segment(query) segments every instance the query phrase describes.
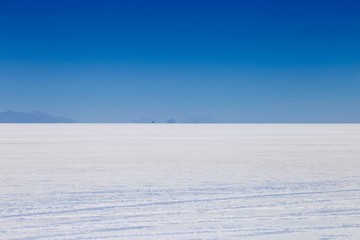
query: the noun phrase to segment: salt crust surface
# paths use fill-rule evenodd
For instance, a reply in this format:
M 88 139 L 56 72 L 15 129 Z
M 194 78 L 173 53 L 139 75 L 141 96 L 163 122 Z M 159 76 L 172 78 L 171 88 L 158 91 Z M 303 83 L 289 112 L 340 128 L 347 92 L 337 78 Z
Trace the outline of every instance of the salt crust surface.
M 185 239 L 339 239 L 359 239 L 360 233 L 360 125 L 351 124 L 153 124 L 0 124 L 0 239 Z

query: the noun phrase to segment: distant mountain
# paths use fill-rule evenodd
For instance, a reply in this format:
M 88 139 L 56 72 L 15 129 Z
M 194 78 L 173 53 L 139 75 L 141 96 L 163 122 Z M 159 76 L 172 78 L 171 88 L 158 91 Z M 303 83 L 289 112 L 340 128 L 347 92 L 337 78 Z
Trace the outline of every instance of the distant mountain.
M 171 118 L 172 119 L 169 119 L 165 122 L 171 124 L 176 123 L 176 120 Z
M 219 122 L 217 120 L 207 116 L 192 116 L 194 117 L 190 117 L 182 121 L 184 123 L 215 123 Z
M 76 122 L 75 120 L 62 117 L 53 116 L 39 111 L 33 111 L 29 113 L 23 112 L 18 112 L 9 110 L 9 111 L 4 112 L 0 113 L 0 123 L 72 123 Z

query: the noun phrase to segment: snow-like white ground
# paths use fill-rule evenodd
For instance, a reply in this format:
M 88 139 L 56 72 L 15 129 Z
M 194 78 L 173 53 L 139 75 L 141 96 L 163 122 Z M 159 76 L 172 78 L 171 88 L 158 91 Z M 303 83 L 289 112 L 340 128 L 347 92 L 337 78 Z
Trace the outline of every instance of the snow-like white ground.
M 213 125 L 109 124 L 0 124 L 0 239 L 132 239 L 136 240 L 193 239 L 300 239 L 360 239 L 360 125 L 273 125 L 217 124 Z

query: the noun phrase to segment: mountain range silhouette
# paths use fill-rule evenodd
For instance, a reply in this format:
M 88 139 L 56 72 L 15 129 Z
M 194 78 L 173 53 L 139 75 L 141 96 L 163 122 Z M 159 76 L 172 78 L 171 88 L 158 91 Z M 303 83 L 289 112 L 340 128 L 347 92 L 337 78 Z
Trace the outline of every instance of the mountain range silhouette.
M 72 123 L 76 122 L 75 120 L 63 117 L 53 116 L 49 114 L 39 111 L 33 111 L 28 113 L 24 112 L 20 112 L 9 110 L 4 112 L 0 113 L 0 123 Z

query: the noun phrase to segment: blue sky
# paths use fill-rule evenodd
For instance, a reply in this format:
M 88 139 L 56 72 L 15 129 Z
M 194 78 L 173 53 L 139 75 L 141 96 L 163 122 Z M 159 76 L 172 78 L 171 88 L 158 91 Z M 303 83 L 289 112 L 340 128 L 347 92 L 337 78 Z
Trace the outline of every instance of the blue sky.
M 175 1 L 34 1 L 14 1 L 0 2 L 0 111 L 9 109 L 23 111 L 40 110 L 89 122 L 124 122 L 144 117 L 162 120 L 173 118 L 180 120 L 195 115 L 206 115 L 225 122 L 360 122 L 360 3 L 356 1 L 271 1 L 261 0 L 235 1 Z

